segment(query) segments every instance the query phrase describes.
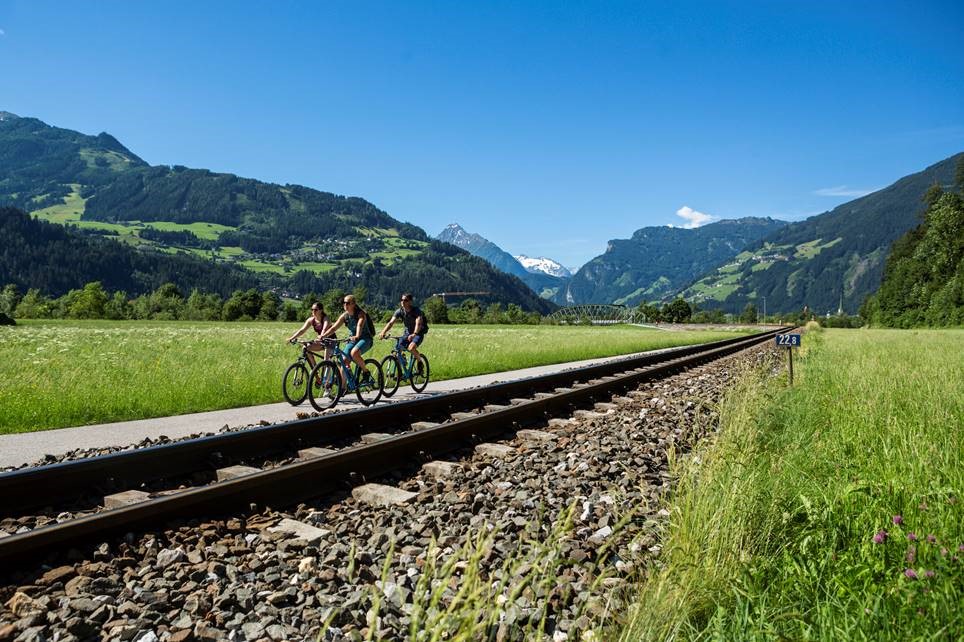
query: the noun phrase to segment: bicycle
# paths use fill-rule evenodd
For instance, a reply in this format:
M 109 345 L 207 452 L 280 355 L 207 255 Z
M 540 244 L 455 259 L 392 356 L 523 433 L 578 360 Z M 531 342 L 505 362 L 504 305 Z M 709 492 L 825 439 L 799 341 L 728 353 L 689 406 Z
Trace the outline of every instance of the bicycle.
M 283 396 L 290 405 L 297 406 L 304 402 L 309 393 L 308 378 L 310 374 L 309 365 L 310 365 L 309 354 L 315 356 L 320 361 L 329 357 L 329 349 L 324 355 L 307 349 L 315 341 L 302 341 L 292 340 L 291 345 L 302 344 L 302 353 L 297 361 L 288 366 L 283 376 L 282 385 Z
M 384 386 L 383 393 L 385 397 L 389 398 L 394 395 L 402 381 L 408 380 L 413 390 L 417 393 L 423 392 L 429 382 L 430 374 L 429 360 L 421 351 L 417 358 L 413 356 L 411 360 L 406 359 L 407 349 L 399 349 L 398 339 L 403 337 L 389 336 L 384 340 L 393 340 L 395 343 L 391 353 L 382 360 L 381 365 L 384 376 Z
M 365 371 L 361 373 L 361 368 L 356 364 L 353 370 L 345 362 L 352 363 L 351 356 L 336 348 L 333 358 L 319 362 L 311 372 L 308 382 L 308 397 L 311 404 L 318 411 L 326 410 L 334 407 L 346 392 L 354 392 L 362 405 L 369 406 L 375 403 L 381 398 L 384 382 L 381 366 L 377 360 L 365 359 Z M 345 339 L 323 339 L 322 342 L 333 347 L 346 341 Z

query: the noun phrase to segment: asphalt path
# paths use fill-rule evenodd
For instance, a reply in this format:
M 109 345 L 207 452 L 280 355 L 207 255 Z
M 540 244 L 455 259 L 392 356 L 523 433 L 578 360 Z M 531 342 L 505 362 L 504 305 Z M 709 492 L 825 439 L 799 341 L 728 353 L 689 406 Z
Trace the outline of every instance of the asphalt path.
M 310 413 L 314 410 L 307 401 L 299 406 L 291 406 L 286 402 L 139 420 L 119 422 L 5 435 L 0 435 L 0 467 L 17 466 L 38 462 L 47 455 L 57 456 L 76 449 L 92 449 L 130 446 L 148 438 L 156 439 L 161 436 L 177 439 L 201 433 L 215 433 L 226 427 L 233 428 L 259 424 L 265 422 L 272 424 L 298 419 L 298 413 Z M 414 393 L 408 385 L 402 386 L 389 402 L 462 389 L 473 388 L 610 361 L 635 355 L 569 362 L 437 382 L 431 381 L 421 396 Z M 337 405 L 340 409 L 361 407 L 354 395 L 348 395 Z M 657 353 L 665 350 L 655 350 L 648 353 Z

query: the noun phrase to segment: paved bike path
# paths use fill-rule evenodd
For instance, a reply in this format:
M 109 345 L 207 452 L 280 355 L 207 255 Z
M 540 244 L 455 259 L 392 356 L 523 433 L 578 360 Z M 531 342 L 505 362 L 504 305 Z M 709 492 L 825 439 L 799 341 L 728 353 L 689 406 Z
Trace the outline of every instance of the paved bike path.
M 294 407 L 285 402 L 140 420 L 127 421 L 7 435 L 0 435 L 0 467 L 13 466 L 36 462 L 48 454 L 56 456 L 75 449 L 103 448 L 135 444 L 146 438 L 156 438 L 160 436 L 176 439 L 200 433 L 216 433 L 226 426 L 241 427 L 263 422 L 276 423 L 298 419 L 297 414 L 314 412 L 306 400 L 302 405 Z M 618 357 L 585 360 L 468 377 L 437 382 L 432 380 L 421 395 L 415 394 L 408 385 L 401 386 L 390 402 L 444 392 L 477 387 L 580 367 L 635 355 L 623 355 Z M 356 408 L 361 406 L 353 394 L 340 401 L 337 408 Z M 654 350 L 649 353 L 658 353 L 666 350 Z

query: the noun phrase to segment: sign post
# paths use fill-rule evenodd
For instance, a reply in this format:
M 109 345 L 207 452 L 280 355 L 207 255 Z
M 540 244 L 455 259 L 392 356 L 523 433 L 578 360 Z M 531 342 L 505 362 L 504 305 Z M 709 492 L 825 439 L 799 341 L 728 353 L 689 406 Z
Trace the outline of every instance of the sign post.
M 776 345 L 779 347 L 786 347 L 788 354 L 788 367 L 789 385 L 793 386 L 793 348 L 798 347 L 802 344 L 802 335 L 798 333 L 788 333 L 775 336 Z

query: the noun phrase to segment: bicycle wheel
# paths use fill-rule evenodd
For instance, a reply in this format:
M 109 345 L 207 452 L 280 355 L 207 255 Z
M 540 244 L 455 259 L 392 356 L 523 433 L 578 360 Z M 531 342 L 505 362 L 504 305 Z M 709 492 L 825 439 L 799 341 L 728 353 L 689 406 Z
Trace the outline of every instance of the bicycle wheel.
M 365 369 L 360 371 L 357 367 L 355 372 L 356 380 L 355 392 L 359 400 L 363 405 L 368 406 L 376 403 L 382 394 L 384 383 L 383 375 L 381 366 L 378 361 L 371 359 L 365 359 Z
M 286 370 L 283 376 L 282 389 L 283 395 L 286 401 L 293 406 L 297 406 L 304 402 L 308 394 L 308 382 L 309 372 L 307 367 L 300 361 L 290 365 Z
M 426 387 L 429 381 L 430 375 L 429 359 L 423 354 L 419 354 L 412 365 L 411 380 L 411 387 L 417 393 L 422 392 Z
M 343 392 L 342 382 L 336 366 L 333 362 L 326 360 L 318 363 L 309 376 L 308 397 L 311 404 L 316 410 L 321 411 L 329 409 L 336 405 Z
M 384 381 L 383 394 L 386 398 L 392 397 L 398 389 L 400 383 L 402 370 L 397 358 L 390 354 L 385 357 L 381 362 L 381 367 Z

